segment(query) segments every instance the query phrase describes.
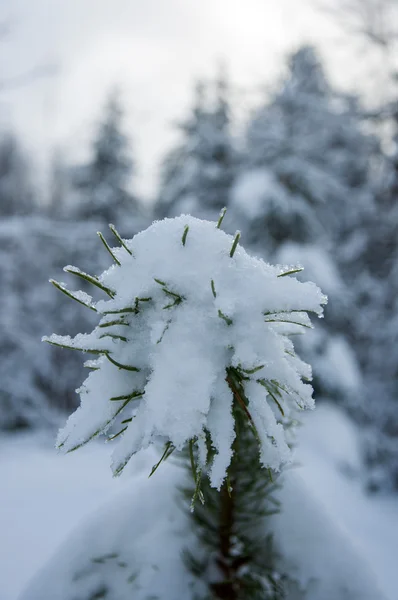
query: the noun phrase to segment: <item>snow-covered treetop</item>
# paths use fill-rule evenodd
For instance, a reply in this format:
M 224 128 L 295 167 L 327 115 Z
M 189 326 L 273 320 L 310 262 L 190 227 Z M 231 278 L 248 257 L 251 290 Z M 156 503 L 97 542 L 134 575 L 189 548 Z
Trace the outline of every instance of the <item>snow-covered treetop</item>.
M 239 157 L 231 127 L 230 89 L 226 75 L 222 70 L 215 83 L 210 84 L 199 82 L 196 87 L 193 107 L 186 119 L 179 124 L 181 139 L 177 146 L 170 151 L 162 164 L 159 197 L 155 210 L 158 217 L 175 216 L 184 212 L 213 218 L 228 201 L 230 189 L 234 179 Z
M 329 90 L 329 86 L 325 76 L 323 68 L 316 51 L 312 46 L 304 45 L 295 52 L 289 57 L 289 66 L 290 76 L 288 81 L 285 86 L 285 91 L 289 90 L 293 94 L 296 92 L 321 95 L 326 94 Z
M 287 73 L 270 98 L 255 111 L 248 125 L 246 137 L 246 168 L 242 169 L 231 195 L 233 208 L 240 222 L 247 220 L 249 242 L 259 243 L 271 253 L 282 243 L 294 241 L 301 244 L 321 243 L 324 248 L 332 241 L 340 245 L 358 225 L 362 214 L 372 213 L 373 197 L 371 175 L 375 167 L 375 157 L 378 153 L 378 143 L 375 137 L 364 132 L 360 117 L 360 107 L 356 98 L 339 92 L 329 85 L 320 61 L 314 48 L 305 46 L 289 56 Z M 242 186 L 242 178 L 256 181 L 258 202 L 255 220 L 246 209 L 247 203 L 252 208 L 251 196 L 236 194 L 236 189 Z M 265 226 L 269 235 L 262 234 Z M 261 177 L 269 182 L 261 184 Z M 246 233 L 243 223 L 242 230 Z
M 111 229 L 122 246 L 111 249 L 102 237 L 116 264 L 96 278 L 68 265 L 65 270 L 91 282 L 106 294 L 107 299 L 96 302 L 86 294 L 66 290 L 63 284 L 55 283 L 61 290 L 98 313 L 99 323 L 92 332 L 74 337 L 53 335 L 43 339 L 53 344 L 97 354 L 98 358 L 85 364 L 93 370 L 80 388 L 81 404 L 59 433 L 57 445 L 65 451 L 72 451 L 108 429 L 119 414 L 122 418 L 122 427 L 113 456 L 113 472 L 118 475 L 133 455 L 157 440 L 165 443 L 165 458 L 175 449 L 181 450 L 187 442 L 198 449 L 198 472 L 208 466 L 211 485 L 220 489 L 231 460 L 236 410 L 244 415 L 259 444 L 261 462 L 266 467 L 277 470 L 291 458 L 284 427 L 300 409 L 313 408 L 312 389 L 307 382 L 311 377 L 311 369 L 296 356 L 290 335 L 311 326 L 307 312 L 321 316 L 326 299 L 314 283 L 301 283 L 292 275 L 302 268 L 272 266 L 257 258 L 249 256 L 239 244 L 239 232 L 233 237 L 220 230 L 223 212 L 218 223 L 203 221 L 187 215 L 156 222 L 130 240 L 122 240 L 112 225 Z M 213 449 L 208 457 L 208 435 Z
M 131 181 L 135 171 L 135 165 L 132 157 L 130 141 L 123 128 L 123 111 L 118 91 L 113 91 L 110 95 L 104 108 L 102 119 L 98 126 L 91 148 L 91 158 L 88 164 L 77 165 L 70 169 L 69 177 L 75 192 L 82 192 L 75 200 L 75 211 L 78 217 L 102 218 L 106 222 L 113 220 L 117 222 L 122 222 L 126 215 L 138 212 L 137 200 L 131 189 Z

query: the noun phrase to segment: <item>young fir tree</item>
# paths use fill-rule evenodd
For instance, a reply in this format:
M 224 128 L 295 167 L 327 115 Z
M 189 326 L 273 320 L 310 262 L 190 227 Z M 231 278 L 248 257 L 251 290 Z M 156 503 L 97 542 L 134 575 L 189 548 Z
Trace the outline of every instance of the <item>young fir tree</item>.
M 120 427 L 109 439 L 116 440 L 112 465 L 115 476 L 121 473 L 135 453 L 153 444 L 164 444 L 151 475 L 176 451 L 181 451 L 194 479 L 190 499 L 199 544 L 189 540 L 185 563 L 178 563 L 190 591 L 173 597 L 174 590 L 164 589 L 165 564 L 156 563 L 151 582 L 146 581 L 148 564 L 129 577 L 119 553 L 110 552 L 94 562 L 115 574 L 136 598 L 152 598 L 150 590 L 164 588 L 160 598 L 288 598 L 289 573 L 281 574 L 265 521 L 275 509 L 272 480 L 290 457 L 290 427 L 301 410 L 313 407 L 310 368 L 297 357 L 289 335 L 311 325 L 307 312 L 321 315 L 325 298 L 313 283 L 301 283 L 293 276 L 298 269 L 274 267 L 248 255 L 239 244 L 239 232 L 233 237 L 220 230 L 224 212 L 216 224 L 185 216 L 156 223 L 130 240 L 123 240 L 112 226 L 111 230 L 121 245 L 113 249 L 101 238 L 116 263 L 97 278 L 69 265 L 66 270 L 100 289 L 107 299 L 96 302 L 84 292 L 68 291 L 63 284 L 55 283 L 61 291 L 98 314 L 99 322 L 92 332 L 74 337 L 54 335 L 44 340 L 56 346 L 83 351 L 98 357 L 85 363 L 92 371 L 80 389 L 81 405 L 58 436 L 58 448 L 70 453 L 109 429 L 116 420 Z M 108 583 L 99 589 L 84 593 L 84 574 L 72 573 L 75 598 L 112 597 Z M 181 583 L 181 573 L 174 578 Z M 128 598 L 119 591 L 117 597 Z
M 118 94 L 114 91 L 108 98 L 102 119 L 92 144 L 92 156 L 89 163 L 75 168 L 72 174 L 72 183 L 79 194 L 76 208 L 77 218 L 89 218 L 98 219 L 108 222 L 122 222 L 127 218 L 137 213 L 137 201 L 131 191 L 131 182 L 134 172 L 134 164 L 131 156 L 130 143 L 122 128 L 122 122 L 123 114 Z
M 239 244 L 239 235 L 228 236 L 215 224 L 187 216 L 158 222 L 131 240 L 124 240 L 111 228 L 121 247 L 104 246 L 116 263 L 99 277 L 93 277 L 70 265 L 66 270 L 105 294 L 105 299 L 95 303 L 87 294 L 67 290 L 61 283 L 56 286 L 96 316 L 98 324 L 91 333 L 73 338 L 53 335 L 47 342 L 93 354 L 96 358 L 85 363 L 92 371 L 80 389 L 81 405 L 58 436 L 59 448 L 70 452 L 104 431 L 114 445 L 113 472 L 132 470 L 130 484 L 119 497 L 81 526 L 21 596 L 26 600 L 96 600 L 140 600 L 285 598 L 289 600 L 326 600 L 345 597 L 349 600 L 382 600 L 382 596 L 362 564 L 310 496 L 298 474 L 284 473 L 282 487 L 276 492 L 270 479 L 290 458 L 289 427 L 299 412 L 313 405 L 309 367 L 296 356 L 290 334 L 310 324 L 307 312 L 320 314 L 325 299 L 314 284 L 298 282 L 295 269 L 272 266 L 248 255 Z M 193 519 L 180 490 L 187 487 L 188 471 L 192 483 L 188 501 L 194 507 Z M 283 505 L 283 514 L 271 516 L 274 494 L 278 493 Z M 133 454 L 149 446 L 140 459 L 130 460 Z M 274 532 L 279 554 L 273 551 L 270 534 Z M 112 422 L 119 428 L 109 435 Z
M 182 138 L 178 146 L 169 153 L 162 166 L 159 198 L 154 212 L 160 217 L 178 215 L 185 212 L 214 219 L 224 205 L 228 204 L 230 191 L 235 175 L 238 160 L 238 156 L 231 130 L 230 88 L 225 73 L 221 72 L 213 85 L 198 83 L 195 90 L 195 99 L 191 114 L 180 126 Z
M 398 5 L 395 0 L 354 0 L 349 3 L 341 2 L 333 3 L 325 2 L 325 7 L 354 39 L 360 38 L 362 55 L 378 60 L 377 94 L 368 99 L 373 105 L 363 113 L 363 119 L 368 128 L 378 131 L 383 143 L 379 153 L 378 162 L 381 167 L 375 180 L 373 209 L 361 214 L 357 230 L 357 240 L 348 259 L 350 265 L 357 310 L 353 320 L 358 352 L 365 376 L 364 401 L 357 412 L 362 421 L 362 429 L 365 433 L 364 446 L 370 469 L 368 481 L 370 489 L 391 488 L 398 489 L 398 413 L 397 409 L 398 381 L 397 327 L 398 311 L 397 297 L 398 221 L 397 199 L 398 189 L 398 67 L 396 60 L 398 45 L 397 15 Z M 377 328 L 369 327 L 369 323 L 377 323 Z
M 369 180 L 369 168 L 374 146 L 374 139 L 362 133 L 354 99 L 335 93 L 328 82 L 318 56 L 313 48 L 304 46 L 290 56 L 286 76 L 266 104 L 254 113 L 247 130 L 246 149 L 246 163 L 232 194 L 232 210 L 254 249 L 274 261 L 286 263 L 300 261 L 305 264 L 312 278 L 316 279 L 333 299 L 327 311 L 324 327 L 305 339 L 306 356 L 315 367 L 317 393 L 341 401 L 352 402 L 359 390 L 360 379 L 350 327 L 350 313 L 355 311 L 352 301 L 350 281 L 345 282 L 347 248 L 352 242 L 352 236 L 360 211 L 371 204 Z

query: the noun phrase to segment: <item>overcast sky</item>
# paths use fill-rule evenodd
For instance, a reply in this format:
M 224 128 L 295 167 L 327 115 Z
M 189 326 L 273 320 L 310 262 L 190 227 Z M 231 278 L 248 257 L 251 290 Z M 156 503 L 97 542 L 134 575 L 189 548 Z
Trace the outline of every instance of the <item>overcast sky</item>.
M 333 79 L 352 88 L 360 85 L 361 64 L 349 44 L 340 37 L 338 28 L 324 16 L 316 12 L 306 0 L 0 0 L 0 19 L 9 26 L 9 34 L 1 38 L 0 55 L 2 78 L 15 77 L 38 65 L 57 65 L 57 73 L 50 78 L 38 80 L 27 86 L 1 91 L 1 125 L 13 125 L 22 135 L 43 166 L 56 148 L 65 148 L 72 157 L 78 159 L 84 155 L 107 92 L 113 85 L 119 85 L 126 112 L 126 125 L 132 137 L 139 170 L 138 189 L 149 196 L 153 192 L 156 181 L 156 167 L 161 156 L 174 138 L 172 121 L 184 115 L 191 99 L 193 83 L 199 76 L 213 76 L 221 59 L 227 64 L 232 82 L 240 89 L 237 99 L 240 106 L 251 106 L 262 84 L 270 83 L 281 69 L 283 56 L 304 41 L 319 45 Z

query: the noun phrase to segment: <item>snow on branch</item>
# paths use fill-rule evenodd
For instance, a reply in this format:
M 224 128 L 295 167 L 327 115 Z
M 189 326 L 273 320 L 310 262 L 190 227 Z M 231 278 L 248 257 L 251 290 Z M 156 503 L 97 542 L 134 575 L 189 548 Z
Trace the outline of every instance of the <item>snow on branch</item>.
M 112 225 L 112 231 L 122 246 L 109 249 L 115 263 L 98 277 L 92 277 L 71 266 L 66 269 L 92 283 L 105 292 L 105 298 L 97 302 L 84 299 L 75 291 L 69 295 L 98 312 L 100 319 L 92 333 L 71 337 L 53 335 L 43 340 L 51 343 L 97 355 L 84 364 L 93 370 L 79 389 L 81 404 L 58 435 L 57 446 L 66 452 L 75 450 L 99 434 L 104 434 L 120 414 L 122 429 L 109 439 L 117 439 L 113 456 L 113 472 L 117 476 L 135 453 L 157 441 L 166 444 L 161 461 L 188 444 L 190 449 L 197 444 L 198 464 L 192 466 L 198 478 L 203 469 L 208 469 L 211 485 L 219 489 L 225 479 L 233 452 L 236 410 L 245 415 L 247 424 L 258 442 L 261 462 L 264 467 L 277 471 L 291 458 L 285 428 L 299 411 L 313 407 L 310 367 L 297 358 L 290 335 L 311 327 L 308 312 L 321 316 L 326 299 L 313 283 L 301 283 L 293 275 L 302 268 L 272 266 L 257 258 L 249 256 L 240 244 L 240 233 L 231 236 L 220 230 L 221 218 L 218 224 L 183 215 L 177 218 L 155 222 L 131 240 L 122 240 Z

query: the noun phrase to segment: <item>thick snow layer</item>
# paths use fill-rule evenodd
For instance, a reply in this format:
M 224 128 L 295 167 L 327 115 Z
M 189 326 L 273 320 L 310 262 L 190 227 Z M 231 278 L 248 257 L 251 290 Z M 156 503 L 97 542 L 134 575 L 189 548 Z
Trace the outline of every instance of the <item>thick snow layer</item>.
M 94 370 L 80 388 L 81 405 L 58 436 L 58 445 L 64 452 L 77 448 L 108 428 L 120 413 L 124 427 L 113 454 L 113 472 L 118 475 L 134 454 L 159 439 L 180 450 L 188 440 L 202 440 L 207 430 L 217 451 L 210 472 L 211 485 L 220 489 L 231 458 L 231 446 L 234 439 L 234 420 L 231 415 L 233 400 L 240 397 L 233 389 L 233 376 L 226 370 L 232 367 L 245 377 L 244 389 L 248 400 L 248 416 L 256 427 L 261 445 L 261 460 L 264 466 L 276 470 L 291 459 L 283 425 L 300 410 L 313 407 L 312 387 L 302 380 L 310 378 L 310 370 L 295 355 L 293 345 L 286 335 L 292 327 L 296 330 L 311 327 L 307 312 L 321 316 L 325 298 L 313 282 L 302 283 L 289 275 L 289 268 L 275 267 L 247 254 L 234 237 L 225 233 L 213 223 L 184 215 L 177 218 L 158 221 L 114 251 L 116 264 L 93 281 L 105 291 L 109 298 L 94 304 L 101 321 L 91 334 L 79 334 L 75 337 L 53 335 L 45 340 L 54 344 L 101 354 Z M 68 272 L 82 273 L 73 267 L 66 267 Z
M 324 507 L 325 514 L 338 530 L 342 531 L 350 542 L 358 555 L 366 561 L 368 571 L 375 574 L 378 585 L 387 600 L 397 600 L 398 576 L 396 567 L 398 552 L 398 501 L 396 495 L 387 496 L 369 496 L 364 494 L 360 475 L 361 471 L 358 429 L 340 409 L 328 404 L 320 404 L 315 412 L 309 414 L 300 432 L 296 458 L 299 465 L 297 472 L 301 476 L 315 503 Z M 375 600 L 379 600 L 379 596 L 375 596 Z
M 169 462 L 152 479 L 147 479 L 148 462 L 135 458 L 130 470 L 137 472 L 136 479 L 130 481 L 130 477 L 114 480 L 105 464 L 104 456 L 110 448 L 97 443 L 64 457 L 56 454 L 50 446 L 34 436 L 24 437 L 5 437 L 0 443 L 0 478 L 2 482 L 2 495 L 0 517 L 0 600 L 16 600 L 24 587 L 24 599 L 31 600 L 34 591 L 46 590 L 39 600 L 56 597 L 58 577 L 64 581 L 71 568 L 69 560 L 65 561 L 64 545 L 37 576 L 34 584 L 28 583 L 38 569 L 43 566 L 72 529 L 77 529 L 71 540 L 76 540 L 84 529 L 90 540 L 88 554 L 103 550 L 101 534 L 92 532 L 92 525 L 85 526 L 91 514 L 96 521 L 98 507 L 108 503 L 109 511 L 102 512 L 108 523 L 124 523 L 117 515 L 116 506 L 125 506 L 125 499 L 140 498 L 144 489 L 150 490 L 152 501 L 144 494 L 143 499 L 152 503 L 159 495 L 156 481 L 165 486 L 165 495 L 171 493 L 167 481 Z M 343 576 L 335 572 L 339 567 L 339 554 L 331 556 L 328 540 L 320 557 L 316 557 L 310 546 L 303 544 L 308 534 L 320 540 L 322 531 L 328 531 L 342 555 L 353 558 L 355 570 L 364 561 L 364 572 L 358 575 L 359 583 L 368 581 L 369 573 L 373 573 L 377 583 L 372 582 L 372 589 L 378 585 L 382 592 L 371 600 L 395 599 L 398 582 L 395 559 L 398 554 L 398 509 L 396 497 L 364 497 L 359 481 L 354 477 L 360 468 L 356 429 L 339 410 L 326 405 L 321 405 L 307 417 L 305 426 L 300 429 L 300 443 L 296 455 L 298 465 L 292 471 L 293 480 L 290 484 L 305 502 L 302 512 L 298 502 L 287 504 L 287 515 L 296 548 L 301 535 L 301 545 L 291 559 L 303 582 L 311 576 L 312 568 L 329 585 L 334 575 L 341 582 Z M 147 552 L 162 518 L 163 507 L 143 523 L 139 516 L 140 540 Z M 311 531 L 313 525 L 312 512 L 321 531 L 317 534 Z M 329 561 L 322 564 L 321 556 Z M 116 534 L 113 529 L 111 544 Z
M 106 457 L 111 452 L 109 447 L 98 444 L 84 448 L 81 452 L 63 456 L 57 455 L 53 448 L 53 441 L 38 435 L 3 435 L 0 441 L 0 479 L 1 483 L 0 518 L 0 600 L 15 600 L 26 583 L 50 557 L 58 545 L 66 538 L 81 519 L 86 520 L 99 505 L 120 492 L 124 485 L 123 480 L 114 480 L 106 464 Z
M 282 557 L 282 562 L 287 572 L 297 580 L 306 600 L 383 600 L 383 595 L 376 581 L 373 570 L 357 550 L 339 523 L 333 520 L 297 471 L 290 471 L 282 477 L 282 487 L 279 498 L 281 502 L 281 513 L 274 517 L 271 529 L 274 534 L 275 543 Z
M 183 549 L 191 546 L 196 539 L 190 530 L 188 522 L 189 509 L 182 511 L 176 504 L 177 486 L 182 484 L 184 471 L 168 462 L 156 478 L 148 479 L 147 472 L 136 473 L 127 490 L 101 510 L 97 511 L 61 548 L 55 556 L 33 581 L 22 598 L 33 600 L 85 600 L 89 598 L 105 597 L 114 600 L 144 600 L 155 598 L 166 600 L 189 599 L 201 588 L 183 564 Z M 146 470 L 158 457 L 151 449 L 146 455 Z

